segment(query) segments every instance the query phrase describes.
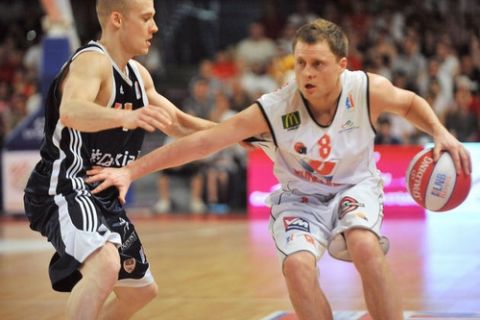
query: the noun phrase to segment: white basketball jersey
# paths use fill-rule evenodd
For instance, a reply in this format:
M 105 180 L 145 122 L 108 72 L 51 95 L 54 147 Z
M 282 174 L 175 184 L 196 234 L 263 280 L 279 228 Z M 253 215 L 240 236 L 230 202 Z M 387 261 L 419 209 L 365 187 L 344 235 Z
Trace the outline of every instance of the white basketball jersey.
M 375 132 L 370 121 L 368 93 L 368 78 L 365 72 L 345 70 L 341 76 L 342 90 L 332 123 L 328 126 L 323 126 L 317 123 L 308 107 L 295 82 L 289 84 L 274 92 L 263 95 L 259 98 L 258 102 L 270 127 L 272 135 L 270 143 L 259 143 L 274 162 L 274 174 L 281 184 L 284 190 L 295 190 L 305 193 L 333 194 L 345 189 L 373 175 L 379 175 L 375 162 L 373 149 Z

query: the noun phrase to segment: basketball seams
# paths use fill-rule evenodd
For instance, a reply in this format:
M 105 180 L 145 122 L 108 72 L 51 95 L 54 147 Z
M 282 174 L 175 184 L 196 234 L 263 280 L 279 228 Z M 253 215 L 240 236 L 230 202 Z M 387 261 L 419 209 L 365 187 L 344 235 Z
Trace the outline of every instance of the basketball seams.
M 433 167 L 432 173 L 427 181 L 429 182 L 426 190 L 425 207 L 432 211 L 443 211 L 448 209 L 444 209 L 449 203 L 456 185 L 456 175 L 449 174 L 449 168 L 453 163 L 450 154 L 447 152 L 443 152 L 437 162 Z M 436 196 L 433 192 L 435 181 L 436 180 L 431 178 L 443 173 L 452 180 L 449 183 L 448 189 L 444 190 L 448 196 L 442 198 L 441 196 Z
M 424 164 L 425 158 L 430 158 L 433 164 L 433 153 L 431 149 L 425 149 L 417 154 L 412 160 L 409 166 L 406 177 L 408 181 L 407 186 L 408 191 L 412 197 L 417 203 L 423 207 L 426 207 L 426 202 L 427 190 L 424 185 L 424 181 L 429 181 L 431 178 L 433 170 L 433 166 L 429 164 Z M 416 174 L 420 170 L 422 166 L 425 166 L 424 170 L 419 179 L 415 179 L 412 174 Z

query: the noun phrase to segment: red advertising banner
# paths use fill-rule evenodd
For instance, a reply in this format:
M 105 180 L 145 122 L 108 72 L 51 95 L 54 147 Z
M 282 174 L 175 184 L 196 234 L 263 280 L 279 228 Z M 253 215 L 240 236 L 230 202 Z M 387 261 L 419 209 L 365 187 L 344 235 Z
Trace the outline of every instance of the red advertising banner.
M 384 208 L 385 218 L 425 218 L 425 210 L 417 205 L 406 190 L 405 175 L 409 162 L 423 147 L 421 146 L 382 146 L 375 146 L 375 155 L 377 167 L 382 173 L 385 194 L 384 203 Z M 260 150 L 256 150 L 249 153 L 247 179 L 247 190 L 248 214 L 250 219 L 268 219 L 269 215 L 269 209 L 265 204 L 266 197 L 273 191 L 280 187 L 276 179 L 273 174 L 273 169 L 272 161 Z

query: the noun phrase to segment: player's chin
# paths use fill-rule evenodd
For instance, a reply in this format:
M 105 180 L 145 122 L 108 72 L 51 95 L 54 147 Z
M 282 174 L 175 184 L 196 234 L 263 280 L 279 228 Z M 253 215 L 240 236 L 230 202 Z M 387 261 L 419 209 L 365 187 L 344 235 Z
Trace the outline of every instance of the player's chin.
M 138 50 L 138 54 L 136 55 L 144 55 L 148 54 L 150 48 L 148 47 L 144 47 Z

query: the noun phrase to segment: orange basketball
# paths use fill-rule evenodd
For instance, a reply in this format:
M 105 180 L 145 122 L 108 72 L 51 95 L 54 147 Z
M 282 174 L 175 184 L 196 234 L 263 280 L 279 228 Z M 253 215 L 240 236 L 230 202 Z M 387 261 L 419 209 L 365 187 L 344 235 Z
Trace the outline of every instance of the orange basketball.
M 453 160 L 448 152 L 443 152 L 436 164 L 433 160 L 433 149 L 429 148 L 421 151 L 412 159 L 407 170 L 406 177 L 407 190 L 416 202 L 421 206 L 432 211 L 445 211 L 450 210 L 460 205 L 467 197 L 471 187 L 471 176 L 462 174 L 457 176 Z

